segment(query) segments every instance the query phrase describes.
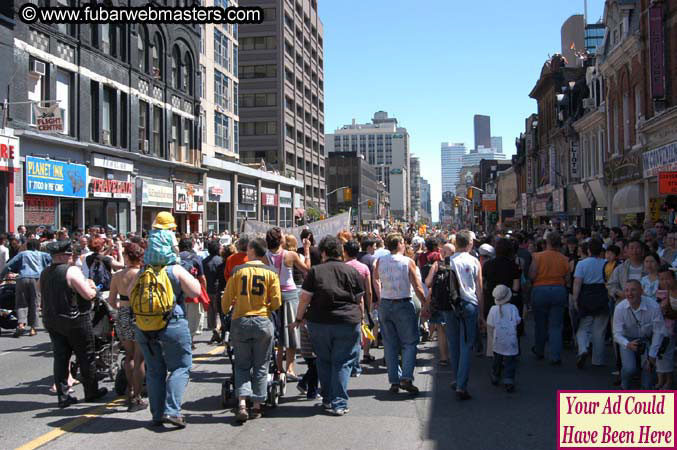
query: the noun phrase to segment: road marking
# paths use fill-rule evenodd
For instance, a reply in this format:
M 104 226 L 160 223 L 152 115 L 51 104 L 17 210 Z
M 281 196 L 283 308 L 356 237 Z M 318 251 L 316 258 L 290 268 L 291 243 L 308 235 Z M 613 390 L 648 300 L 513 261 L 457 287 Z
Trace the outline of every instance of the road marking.
M 42 446 L 54 440 L 68 432 L 72 431 L 76 428 L 102 415 L 110 408 L 120 406 L 125 399 L 123 397 L 119 397 L 114 400 L 104 405 L 98 407 L 70 421 L 56 429 L 44 434 L 17 448 L 16 450 L 32 450 Z M 224 352 L 225 346 L 218 346 L 203 355 L 193 359 L 193 363 L 204 361 L 215 355 Z

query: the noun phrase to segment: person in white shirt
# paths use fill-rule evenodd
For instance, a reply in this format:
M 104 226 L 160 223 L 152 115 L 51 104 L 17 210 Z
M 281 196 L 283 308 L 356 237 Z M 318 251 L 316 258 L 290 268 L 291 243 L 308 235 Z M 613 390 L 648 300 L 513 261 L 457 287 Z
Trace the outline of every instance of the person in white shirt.
M 613 334 L 615 342 L 620 346 L 620 353 L 622 362 L 621 377 L 621 383 L 622 389 L 630 389 L 631 381 L 637 372 L 641 372 L 641 383 L 643 389 L 651 389 L 656 365 L 656 359 L 663 337 L 667 335 L 665 328 L 664 319 L 658 303 L 654 300 L 643 296 L 641 284 L 637 279 L 627 280 L 624 291 L 626 299 L 623 300 L 616 306 L 613 319 Z
M 467 390 L 471 358 L 471 350 L 474 343 L 477 331 L 478 319 L 481 326 L 484 326 L 482 269 L 479 260 L 469 253 L 473 247 L 473 232 L 465 230 L 456 234 L 456 247 L 457 253 L 452 256 L 450 262 L 452 267 L 458 276 L 460 295 L 462 304 L 461 311 L 442 311 L 445 318 L 447 338 L 452 365 L 452 369 L 456 375 L 456 381 L 455 385 L 456 395 L 459 400 L 466 400 L 472 398 Z
M 0 237 L 0 272 L 3 270 L 6 264 L 9 259 L 9 249 L 7 246 L 7 235 L 3 234 Z
M 503 371 L 503 382 L 507 392 L 514 392 L 516 365 L 519 352 L 517 333 L 517 327 L 521 321 L 518 309 L 515 305 L 509 303 L 512 297 L 512 290 L 504 285 L 497 285 L 492 292 L 496 304 L 490 309 L 487 319 L 487 327 L 491 332 L 487 335 L 493 335 L 493 363 L 491 377 L 492 384 L 498 385 Z

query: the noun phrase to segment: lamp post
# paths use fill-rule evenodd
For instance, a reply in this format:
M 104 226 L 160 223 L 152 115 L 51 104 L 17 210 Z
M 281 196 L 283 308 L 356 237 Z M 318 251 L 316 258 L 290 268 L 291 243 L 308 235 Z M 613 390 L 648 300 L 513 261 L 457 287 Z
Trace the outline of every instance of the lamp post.
M 325 196 L 325 202 L 327 214 L 327 217 L 329 217 L 329 208 L 328 199 L 329 195 L 330 195 L 342 189 L 346 189 L 350 187 L 347 186 L 343 186 L 326 193 Z

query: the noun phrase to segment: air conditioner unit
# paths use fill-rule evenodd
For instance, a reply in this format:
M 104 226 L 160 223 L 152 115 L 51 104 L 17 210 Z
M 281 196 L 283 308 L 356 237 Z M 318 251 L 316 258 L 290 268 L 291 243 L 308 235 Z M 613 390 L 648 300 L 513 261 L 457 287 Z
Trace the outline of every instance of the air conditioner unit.
M 143 153 L 148 154 L 150 150 L 149 147 L 149 140 L 145 139 L 139 142 L 140 146 L 140 149 Z
M 111 135 L 110 131 L 106 130 L 103 130 L 102 133 L 103 144 L 107 145 L 111 145 Z
M 40 77 L 44 76 L 46 73 L 46 65 L 43 61 L 33 60 L 31 64 L 30 70 L 30 74 Z

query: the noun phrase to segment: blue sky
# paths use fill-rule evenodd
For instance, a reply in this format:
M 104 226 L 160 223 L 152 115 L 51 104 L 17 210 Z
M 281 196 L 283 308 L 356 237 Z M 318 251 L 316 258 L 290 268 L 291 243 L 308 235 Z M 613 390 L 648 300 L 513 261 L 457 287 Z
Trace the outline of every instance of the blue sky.
M 514 154 L 514 140 L 524 128 L 524 119 L 536 110 L 536 102 L 528 97 L 548 56 L 561 51 L 560 26 L 569 16 L 583 12 L 584 0 L 479 0 L 471 1 L 449 0 L 320 0 L 318 7 L 324 25 L 325 79 L 325 132 L 330 133 L 355 118 L 361 123 L 368 122 L 377 110 L 389 111 L 410 132 L 412 153 L 421 158 L 422 174 L 431 184 L 433 218 L 437 219 L 437 205 L 441 198 L 440 142 L 463 142 L 469 147 L 473 146 L 473 114 L 491 115 L 492 136 L 503 136 L 504 153 Z M 588 22 L 595 22 L 602 17 L 604 0 L 588 0 Z

